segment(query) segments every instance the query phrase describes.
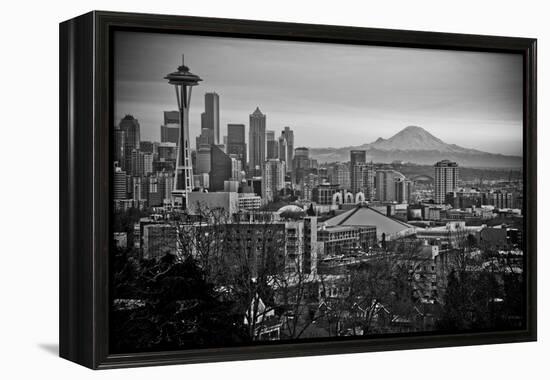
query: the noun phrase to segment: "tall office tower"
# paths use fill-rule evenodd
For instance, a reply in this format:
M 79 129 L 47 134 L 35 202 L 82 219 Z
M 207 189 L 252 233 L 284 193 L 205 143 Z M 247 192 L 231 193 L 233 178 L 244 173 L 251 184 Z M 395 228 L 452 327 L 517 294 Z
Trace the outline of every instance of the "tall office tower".
M 163 202 L 172 203 L 172 193 L 174 178 L 171 172 L 161 172 L 157 173 L 159 190 Z
M 296 184 L 299 184 L 312 167 L 312 163 L 309 157 L 309 149 L 305 147 L 296 148 L 293 160 L 291 164 L 293 169 L 291 169 L 293 182 Z
M 362 167 L 366 162 L 366 150 L 350 150 L 350 182 L 351 192 L 354 193 L 361 191 L 362 183 Z
M 228 133 L 227 140 L 226 153 L 232 155 L 236 155 L 241 162 L 241 166 L 244 170 L 247 162 L 247 148 L 245 140 L 245 124 L 228 124 Z
M 224 182 L 232 178 L 233 172 L 233 162 L 231 158 L 226 154 L 217 145 L 211 145 L 211 158 L 210 183 L 210 191 L 224 191 Z
M 214 140 L 213 144 L 220 144 L 219 108 L 219 95 L 214 92 L 206 92 L 205 95 L 205 111 L 201 115 L 201 129 L 208 129 L 212 131 L 212 135 Z
M 293 157 L 294 157 L 293 161 L 298 165 L 303 165 L 306 161 L 307 163 L 307 167 L 311 166 L 310 165 L 309 150 L 307 147 L 298 147 L 297 149 L 296 147 Z
M 162 161 L 168 161 L 170 160 L 175 161 L 177 157 L 177 147 L 176 143 L 168 142 L 164 142 L 159 144 L 157 148 L 159 160 Z
M 179 111 L 175 110 L 171 111 L 164 111 L 164 125 L 179 125 Z
M 179 135 L 179 111 L 164 111 L 164 124 L 160 126 L 161 138 L 161 142 L 168 142 L 177 143 Z
M 179 127 L 176 123 L 171 125 L 161 125 L 161 142 L 166 142 L 177 143 L 179 135 Z
M 458 187 L 459 168 L 457 163 L 446 160 L 438 161 L 434 166 L 435 173 L 434 186 L 434 202 L 437 204 L 442 204 L 445 202 L 447 193 L 456 191 Z
M 197 174 L 209 174 L 211 170 L 211 150 L 212 145 L 208 144 L 203 144 L 198 147 L 196 157 L 196 168 Z
M 356 165 L 356 168 L 360 168 L 360 172 L 359 176 L 361 184 L 360 185 L 360 189 L 364 194 L 366 200 L 372 200 L 375 196 L 375 179 L 376 173 L 374 167 L 371 162 L 370 164 L 364 163 L 366 164 L 360 164 Z
M 139 149 L 140 145 L 140 126 L 138 120 L 131 115 L 127 115 L 123 118 L 122 118 L 119 124 L 119 129 L 126 132 L 126 141 L 127 145 L 130 149 L 130 153 L 132 149 Z
M 350 166 L 346 163 L 338 163 L 334 166 L 333 173 L 333 177 L 329 180 L 333 184 L 338 184 L 340 188 L 349 190 L 351 189 L 350 172 Z
M 154 142 L 150 141 L 141 141 L 140 144 L 140 151 L 144 152 L 145 153 L 156 153 L 156 146 Z
M 304 176 L 301 182 L 302 199 L 307 201 L 311 201 L 313 196 L 313 189 L 319 186 L 320 182 L 320 179 L 318 175 L 313 173 L 309 173 Z
M 276 139 L 275 138 L 275 131 L 269 130 L 270 131 L 266 131 L 266 159 L 269 159 L 278 158 L 278 143 Z
M 261 174 L 263 164 L 265 160 L 266 132 L 266 115 L 260 111 L 258 106 L 255 111 L 250 115 L 249 120 L 249 175 L 253 176 Z
M 398 172 L 393 170 L 377 170 L 376 173 L 376 196 L 377 200 L 382 201 L 387 201 L 392 202 L 397 200 L 396 194 L 395 190 L 396 188 L 395 181 L 405 180 L 405 176 Z
M 113 184 L 113 199 L 115 200 L 128 199 L 127 186 L 127 177 L 126 172 L 119 167 L 115 167 L 114 173 Z
M 278 156 L 279 160 L 284 162 L 287 163 L 289 145 L 284 134 L 281 134 L 281 135 L 278 140 Z M 291 163 L 288 164 L 291 165 Z
M 364 150 L 351 150 L 350 153 L 350 163 L 353 165 L 357 163 L 366 163 L 366 151 Z
M 230 154 L 232 155 L 227 155 L 231 158 L 232 162 L 232 171 L 231 180 L 240 182 L 241 181 L 243 177 L 242 175 L 243 169 L 241 160 L 239 159 L 237 155 Z
M 161 125 L 161 142 L 168 142 L 177 143 L 179 135 L 179 111 L 164 111 L 164 125 Z
M 127 171 L 131 166 L 131 156 L 133 149 L 140 149 L 140 126 L 138 120 L 131 115 L 127 115 L 123 118 L 122 118 L 119 124 L 119 129 L 125 132 L 125 163 L 124 167 Z
M 285 168 L 284 170 L 285 163 L 280 161 L 277 159 L 270 159 L 264 162 L 262 173 L 262 197 L 268 201 L 273 201 L 279 193 L 279 191 L 283 189 L 285 185 Z
M 162 206 L 162 200 L 163 202 L 162 195 L 161 186 L 159 186 L 159 178 L 156 174 L 151 176 L 147 177 L 147 183 L 148 189 L 147 193 L 148 197 L 147 196 L 148 206 L 151 207 Z
M 283 137 L 286 142 L 286 155 L 284 159 L 280 156 L 280 160 L 284 160 L 286 163 L 288 167 L 287 166 L 287 171 L 292 171 L 291 167 L 294 155 L 294 134 L 293 130 L 290 129 L 287 125 L 281 133 L 281 137 Z
M 143 184 L 142 177 L 132 177 L 132 199 L 135 201 L 142 201 L 146 199 L 146 192 L 143 191 Z
M 188 193 L 194 188 L 191 155 L 191 149 L 189 139 L 189 109 L 191 97 L 191 88 L 203 80 L 198 76 L 190 72 L 188 67 L 184 63 L 184 58 L 182 55 L 182 64 L 178 66 L 177 71 L 168 74 L 165 78 L 169 84 L 175 86 L 177 105 L 178 103 L 180 133 L 178 135 L 178 146 L 175 175 L 172 194 L 172 198 L 175 207 L 187 208 Z
M 409 180 L 403 177 L 399 177 L 395 178 L 395 200 L 399 203 L 410 203 L 411 201 L 413 186 L 412 182 Z
M 201 133 L 200 135 L 196 137 L 196 148 L 198 149 L 200 146 L 205 145 L 215 145 L 214 142 L 214 136 L 213 131 L 207 128 L 203 128 L 201 129 Z
M 133 149 L 130 156 L 131 157 L 130 162 L 129 171 L 131 176 L 137 177 L 145 175 L 144 170 L 144 153 L 142 152 L 138 149 Z
M 146 153 L 142 152 L 143 156 L 142 155 L 143 165 L 143 174 L 145 175 L 152 174 L 153 172 L 154 153 Z
M 279 144 L 277 140 L 268 140 L 267 143 L 266 159 L 270 159 L 274 158 L 278 159 L 279 157 Z
M 120 167 L 122 171 L 126 170 L 125 148 L 126 146 L 126 132 L 116 127 L 114 134 L 114 161 L 118 162 L 118 167 Z

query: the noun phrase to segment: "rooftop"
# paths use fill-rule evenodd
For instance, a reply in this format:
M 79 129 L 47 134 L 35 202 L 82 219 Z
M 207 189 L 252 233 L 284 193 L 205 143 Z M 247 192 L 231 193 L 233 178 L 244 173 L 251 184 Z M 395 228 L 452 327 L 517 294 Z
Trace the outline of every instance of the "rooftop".
M 415 231 L 413 226 L 387 216 L 380 212 L 365 205 L 360 205 L 352 209 L 325 221 L 325 225 L 328 227 L 339 226 L 376 226 L 378 235 L 384 234 L 388 236 L 399 234 L 400 235 L 406 235 L 410 230 L 411 234 Z

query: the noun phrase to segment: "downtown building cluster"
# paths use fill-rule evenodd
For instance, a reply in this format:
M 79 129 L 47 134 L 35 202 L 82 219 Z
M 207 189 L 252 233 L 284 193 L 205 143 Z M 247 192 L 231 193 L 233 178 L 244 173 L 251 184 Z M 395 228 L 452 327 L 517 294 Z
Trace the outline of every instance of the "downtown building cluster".
M 290 210 L 318 230 L 313 234 L 316 238 L 308 243 L 312 249 L 299 257 L 299 261 L 309 263 L 304 268 L 315 268 L 320 257 L 357 251 L 367 252 L 382 241 L 404 236 L 370 222 L 368 217 L 353 227 L 332 226 L 328 223 L 317 223 L 317 219 L 326 220 L 357 207 L 369 208 L 389 219 L 410 224 L 402 230 L 409 234 L 456 221 L 479 224 L 503 215 L 521 216 L 521 200 L 518 189 L 503 188 L 490 184 L 482 189 L 478 187 L 465 188 L 459 179 L 459 165 L 446 159 L 434 164 L 433 181 L 409 179 L 397 169 L 403 165 L 397 162 L 390 164 L 368 162 L 366 150 L 351 150 L 349 162 L 320 163 L 309 156 L 309 148 L 302 146 L 295 147 L 294 131 L 286 126 L 277 137 L 275 131 L 267 129 L 267 117 L 258 107 L 249 115 L 248 134 L 246 124 L 228 123 L 225 136 L 220 129 L 220 97 L 216 92 L 205 93 L 205 108 L 201 115 L 201 130 L 191 154 L 194 189 L 188 193 L 187 212 L 196 215 L 206 209 L 220 210 L 232 217 L 247 218 L 248 223 L 254 224 L 257 219 L 252 213 L 268 214 L 271 222 L 290 225 L 279 216 Z M 165 111 L 160 131 L 161 141 L 141 141 L 139 120 L 130 115 L 123 117 L 114 130 L 114 151 L 113 194 L 114 210 L 120 212 L 134 208 L 160 216 L 174 210 L 173 192 L 180 123 L 178 111 Z M 166 242 L 166 232 L 162 229 L 171 229 L 170 225 L 147 217 L 136 228 L 135 244 L 146 258 L 157 257 L 163 253 L 175 249 L 175 244 L 162 245 L 151 243 L 157 235 L 162 242 Z M 370 239 L 364 239 L 367 229 Z M 306 246 L 301 240 L 299 246 Z

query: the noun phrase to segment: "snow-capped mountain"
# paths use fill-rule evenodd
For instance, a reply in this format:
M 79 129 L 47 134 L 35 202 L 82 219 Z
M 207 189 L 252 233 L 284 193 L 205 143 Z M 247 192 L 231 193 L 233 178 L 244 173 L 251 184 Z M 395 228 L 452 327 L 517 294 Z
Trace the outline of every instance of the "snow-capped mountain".
M 408 126 L 388 139 L 380 138 L 371 143 L 353 147 L 335 148 L 316 148 L 310 149 L 311 156 L 321 162 L 349 161 L 349 150 L 355 149 L 366 150 L 368 160 L 379 162 L 391 162 L 397 160 L 422 164 L 432 164 L 443 159 L 455 160 L 460 166 L 479 167 L 520 167 L 522 163 L 522 157 L 490 153 L 458 146 L 454 144 L 449 144 L 436 137 L 421 127 L 415 126 Z

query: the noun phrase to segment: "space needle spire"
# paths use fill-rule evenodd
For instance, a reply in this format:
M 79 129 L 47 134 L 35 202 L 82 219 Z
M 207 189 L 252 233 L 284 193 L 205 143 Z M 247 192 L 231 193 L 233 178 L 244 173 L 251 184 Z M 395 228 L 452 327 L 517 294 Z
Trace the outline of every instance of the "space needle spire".
M 182 64 L 178 67 L 176 71 L 169 74 L 164 77 L 175 89 L 179 113 L 179 134 L 177 146 L 178 150 L 172 194 L 173 204 L 178 207 L 188 208 L 188 193 L 191 192 L 194 186 L 193 179 L 193 174 L 190 151 L 189 136 L 189 110 L 192 88 L 197 85 L 202 79 L 198 76 L 190 72 L 184 61 L 184 55 L 182 55 Z

